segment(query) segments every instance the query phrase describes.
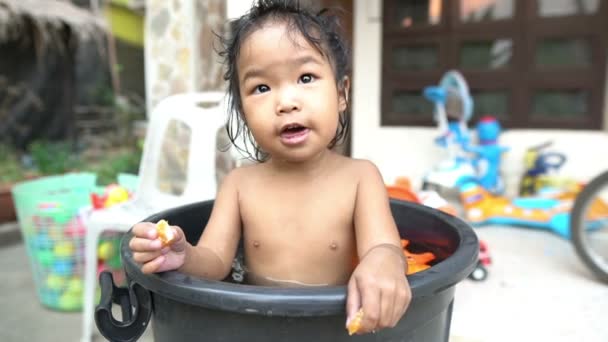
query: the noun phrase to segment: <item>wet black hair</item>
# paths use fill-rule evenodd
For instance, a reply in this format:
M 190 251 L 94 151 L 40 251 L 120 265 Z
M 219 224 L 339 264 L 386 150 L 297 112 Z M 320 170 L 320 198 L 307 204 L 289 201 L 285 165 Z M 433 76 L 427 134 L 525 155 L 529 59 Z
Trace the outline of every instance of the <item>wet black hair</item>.
M 349 103 L 343 81 L 350 71 L 350 52 L 343 35 L 339 17 L 339 9 L 323 9 L 315 12 L 312 7 L 301 5 L 299 0 L 258 0 L 253 6 L 248 13 L 230 23 L 231 33 L 227 38 L 219 37 L 223 47 L 219 53 L 222 58 L 226 68 L 224 78 L 228 83 L 228 109 L 229 113 L 226 128 L 229 138 L 233 145 L 251 159 L 260 162 L 266 161 L 269 155 L 256 144 L 252 134 L 247 125 L 243 114 L 237 67 L 240 49 L 244 41 L 256 30 L 269 21 L 281 22 L 286 24 L 289 35 L 300 34 L 330 62 L 338 88 L 346 100 L 347 109 L 339 114 L 339 122 L 336 134 L 328 146 L 331 150 L 336 144 L 342 143 L 348 135 L 349 123 L 348 115 Z M 237 142 L 240 136 L 244 144 L 241 148 Z M 254 150 L 250 151 L 247 140 Z

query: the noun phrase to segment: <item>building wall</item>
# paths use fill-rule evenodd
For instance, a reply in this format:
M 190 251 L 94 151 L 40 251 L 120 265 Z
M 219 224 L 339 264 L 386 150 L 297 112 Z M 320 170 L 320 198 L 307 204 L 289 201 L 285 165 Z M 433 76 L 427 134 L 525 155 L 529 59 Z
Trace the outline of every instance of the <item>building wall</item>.
M 604 101 L 604 130 L 608 132 L 608 67 L 606 69 L 606 77 L 605 75 L 606 84 L 604 90 L 605 90 Z M 608 57 L 606 62 L 608 66 Z
M 353 83 L 353 101 L 352 105 L 353 121 L 352 152 L 353 157 L 369 159 L 376 163 L 384 176 L 386 182 L 390 183 L 399 175 L 409 176 L 415 185 L 419 185 L 423 175 L 446 156 L 443 150 L 432 144 L 437 132 L 436 128 L 420 127 L 380 127 L 382 24 L 382 1 L 355 0 L 354 18 Z M 503 159 L 503 172 L 505 176 L 509 194 L 515 194 L 520 175 L 523 171 L 523 154 L 527 148 L 549 140 L 554 142 L 553 149 L 565 153 L 569 159 L 562 170 L 563 174 L 585 181 L 608 167 L 608 159 L 603 155 L 608 147 L 608 134 L 604 131 L 529 130 L 508 130 L 501 136 L 500 143 L 511 148 Z M 608 101 L 605 101 L 605 126 L 608 127 Z

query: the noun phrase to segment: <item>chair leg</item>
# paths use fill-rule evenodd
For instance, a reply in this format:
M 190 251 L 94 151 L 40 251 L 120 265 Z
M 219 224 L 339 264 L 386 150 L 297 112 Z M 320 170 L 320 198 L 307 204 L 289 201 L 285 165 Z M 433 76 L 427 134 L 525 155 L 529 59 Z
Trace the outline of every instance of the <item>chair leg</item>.
M 83 323 L 82 327 L 83 331 L 82 342 L 90 342 L 92 337 L 92 328 L 95 306 L 95 297 L 97 265 L 97 247 L 100 231 L 94 224 L 89 224 L 86 235 L 85 246 L 85 265 L 84 274 L 85 280 L 83 298 Z

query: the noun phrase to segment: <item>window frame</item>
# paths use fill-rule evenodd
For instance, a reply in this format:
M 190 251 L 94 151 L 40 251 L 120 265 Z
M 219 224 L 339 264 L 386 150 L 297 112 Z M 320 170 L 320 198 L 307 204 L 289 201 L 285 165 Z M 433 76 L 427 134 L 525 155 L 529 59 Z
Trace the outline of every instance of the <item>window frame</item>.
M 445 72 L 452 69 L 461 71 L 469 84 L 472 92 L 479 91 L 505 90 L 508 94 L 506 119 L 500 119 L 503 126 L 510 128 L 602 129 L 604 122 L 604 98 L 608 44 L 608 20 L 601 20 L 608 17 L 608 1 L 601 1 L 597 12 L 593 15 L 583 15 L 541 18 L 537 16 L 538 0 L 514 0 L 513 18 L 497 21 L 466 23 L 460 22 L 460 0 L 442 0 L 441 21 L 436 25 L 427 25 L 399 28 L 394 26 L 393 17 L 398 0 L 384 0 L 382 25 L 381 126 L 435 126 L 432 113 L 425 117 L 393 112 L 391 102 L 393 93 L 404 90 L 408 91 L 417 90 L 421 92 L 425 86 L 436 84 Z M 535 66 L 536 45 L 546 38 L 586 38 L 590 43 L 592 60 L 590 66 L 583 69 L 579 67 L 545 68 Z M 508 37 L 512 42 L 512 54 L 509 68 L 502 70 L 465 69 L 459 66 L 460 44 L 467 41 L 495 40 Z M 532 115 L 533 96 L 537 90 L 555 90 L 559 91 L 582 90 L 588 92 L 587 115 L 570 118 L 558 118 L 536 117 Z M 416 71 L 397 70 L 391 65 L 392 49 L 397 46 L 429 43 L 438 44 L 438 67 L 432 70 Z

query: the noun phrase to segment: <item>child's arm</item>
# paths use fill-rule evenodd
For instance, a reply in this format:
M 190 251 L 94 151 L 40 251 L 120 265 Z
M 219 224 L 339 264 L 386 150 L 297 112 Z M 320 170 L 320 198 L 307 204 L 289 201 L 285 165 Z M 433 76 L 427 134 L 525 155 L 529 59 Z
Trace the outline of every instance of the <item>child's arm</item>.
M 167 244 L 163 242 L 156 223 L 142 222 L 135 225 L 132 230 L 134 236 L 129 244 L 132 251 L 134 260 L 142 265 L 141 269 L 143 273 L 153 273 L 173 270 L 177 269 L 182 272 L 207 278 L 219 280 L 224 279 L 230 271 L 232 263 L 240 237 L 241 229 L 238 201 L 237 182 L 239 170 L 233 170 L 223 181 L 216 198 L 210 219 L 197 245 L 193 246 L 188 243 L 181 228 L 177 226 L 166 227 L 173 237 Z
M 395 326 L 404 313 L 411 299 L 411 292 L 405 275 L 407 266 L 401 246 L 399 233 L 390 210 L 388 198 L 382 177 L 375 165 L 367 161 L 361 161 L 354 218 L 357 246 L 360 262 L 352 275 L 348 285 L 347 304 L 347 319 L 352 319 L 360 308 L 364 309 L 359 333 L 364 333 Z
M 180 267 L 179 271 L 209 279 L 222 280 L 229 274 L 241 235 L 241 223 L 238 199 L 237 183 L 241 169 L 234 169 L 224 179 L 216 197 L 210 218 L 196 247 L 186 243 L 184 264 Z

